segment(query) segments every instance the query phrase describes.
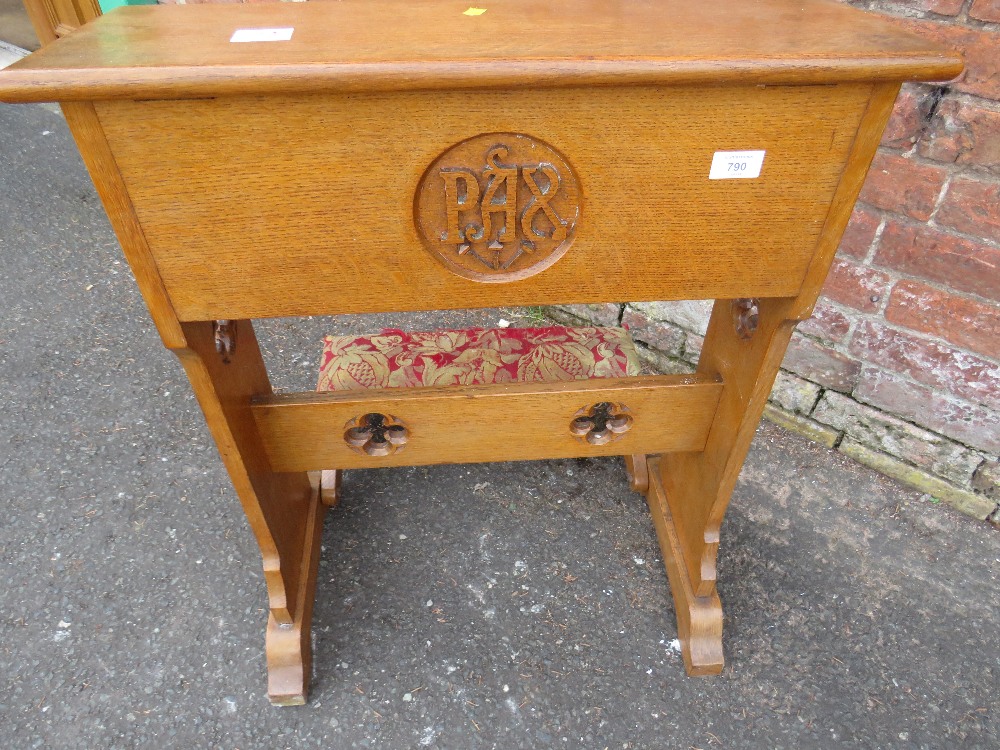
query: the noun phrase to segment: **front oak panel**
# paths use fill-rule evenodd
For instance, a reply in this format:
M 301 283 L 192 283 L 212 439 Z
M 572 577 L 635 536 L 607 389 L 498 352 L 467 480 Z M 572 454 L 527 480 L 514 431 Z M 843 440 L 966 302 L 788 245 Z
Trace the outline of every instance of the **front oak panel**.
M 194 320 L 623 300 L 794 296 L 800 287 L 871 90 L 869 85 L 786 87 L 618 88 L 404 93 L 97 103 L 96 108 L 165 285 L 180 320 Z M 422 177 L 450 148 L 486 133 L 516 133 L 545 144 L 562 156 L 577 180 L 579 213 L 569 245 L 552 265 L 528 277 L 496 283 L 459 276 L 426 246 L 415 217 Z M 766 150 L 759 178 L 708 180 L 715 151 Z M 482 174 L 487 153 L 476 154 L 465 167 Z

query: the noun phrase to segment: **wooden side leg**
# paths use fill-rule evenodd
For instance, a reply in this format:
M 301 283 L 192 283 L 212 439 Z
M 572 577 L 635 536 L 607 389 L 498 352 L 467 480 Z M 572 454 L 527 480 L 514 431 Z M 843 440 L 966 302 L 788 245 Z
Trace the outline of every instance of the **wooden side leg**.
M 703 452 L 666 454 L 651 462 L 648 501 L 659 538 L 675 602 L 683 657 L 689 675 L 717 674 L 723 668 L 721 603 L 716 590 L 716 562 L 721 522 L 796 321 L 790 317 L 793 299 L 763 299 L 751 301 L 718 300 L 715 304 L 699 365 L 699 372 L 717 377 L 723 382 L 723 392 Z
M 716 561 L 721 523 L 797 319 L 791 317 L 793 299 L 761 299 L 754 301 L 752 332 L 740 329 L 741 301 L 719 300 L 715 303 L 698 368 L 700 373 L 717 377 L 723 382 L 723 389 L 704 450 L 700 452 L 664 454 L 659 461 L 659 476 L 680 546 L 682 560 L 695 596 L 708 597 L 714 592 L 716 581 Z
M 869 102 L 858 129 L 853 147 L 824 224 L 818 243 L 797 297 L 715 301 L 698 368 L 698 373 L 720 378 L 724 387 L 703 452 L 663 454 L 652 471 L 657 523 L 665 558 L 678 607 L 679 631 L 688 633 L 689 644 L 685 658 L 689 673 L 695 674 L 699 664 L 722 664 L 721 644 L 710 643 L 707 656 L 699 656 L 697 650 L 710 641 L 707 634 L 721 629 L 721 610 L 716 592 L 716 560 L 721 522 L 795 325 L 810 316 L 892 109 L 899 87 L 895 82 L 873 85 Z
M 626 471 L 630 484 L 632 490 L 641 494 L 646 494 L 649 487 L 649 471 L 648 467 L 647 456 L 642 454 L 624 456 Z
M 339 503 L 340 499 L 342 472 L 339 470 L 325 470 L 321 472 L 320 489 L 320 496 L 322 504 L 329 508 L 336 507 Z
M 722 630 L 723 615 L 721 602 L 717 592 L 701 597 L 695 595 L 684 561 L 678 537 L 659 475 L 658 459 L 651 461 L 650 483 L 647 500 L 657 534 L 674 601 L 677 619 L 679 640 L 687 673 L 692 676 L 719 674 L 723 669 Z
M 217 349 L 218 333 L 211 322 L 182 323 L 183 345 L 171 347 L 184 366 L 261 551 L 270 610 L 266 641 L 269 672 L 269 696 L 277 704 L 304 703 L 310 674 L 310 624 L 319 552 L 319 538 L 324 507 L 320 497 L 320 479 L 304 473 L 273 473 L 250 408 L 252 398 L 273 393 L 250 321 L 231 321 L 220 337 L 234 345 L 221 353 Z
M 309 506 L 301 563 L 301 568 L 307 573 L 300 578 L 297 599 L 301 604 L 292 623 L 279 623 L 272 612 L 269 616 L 266 634 L 266 651 L 268 671 L 268 698 L 273 705 L 301 705 L 305 703 L 310 679 L 312 659 L 311 638 L 311 621 L 321 546 L 322 523 L 327 505 L 323 500 L 323 489 L 319 474 L 312 474 L 314 489 Z

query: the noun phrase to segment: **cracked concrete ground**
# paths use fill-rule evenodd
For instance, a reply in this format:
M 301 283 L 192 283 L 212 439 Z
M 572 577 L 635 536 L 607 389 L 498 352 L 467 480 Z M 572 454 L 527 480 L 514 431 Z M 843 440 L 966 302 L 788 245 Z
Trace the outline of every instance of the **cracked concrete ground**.
M 722 531 L 719 588 L 726 612 L 726 670 L 716 678 L 686 678 L 678 652 L 672 602 L 650 519 L 639 496 L 629 492 L 620 460 L 599 459 L 347 472 L 342 506 L 327 516 L 314 626 L 316 675 L 309 705 L 275 710 L 266 701 L 263 644 L 266 602 L 258 552 L 178 363 L 160 344 L 61 117 L 39 106 L 0 107 L 0 562 L 0 739 L 9 748 L 412 748 L 994 748 L 1000 745 L 997 717 L 1000 535 L 988 526 L 951 512 L 829 450 L 769 426 L 761 427 Z M 264 323 L 260 334 L 280 387 L 311 388 L 322 332 L 377 329 L 391 323 L 418 329 L 515 319 L 516 310 Z

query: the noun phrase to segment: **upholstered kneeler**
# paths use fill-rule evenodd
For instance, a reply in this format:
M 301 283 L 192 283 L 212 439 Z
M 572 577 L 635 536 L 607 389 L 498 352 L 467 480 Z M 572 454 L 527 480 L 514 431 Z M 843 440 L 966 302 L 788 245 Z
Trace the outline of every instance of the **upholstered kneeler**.
M 614 327 L 553 327 L 538 328 L 472 329 L 416 333 L 387 329 L 377 336 L 325 336 L 317 391 L 441 386 L 457 386 L 564 381 L 638 376 L 640 367 L 634 344 L 625 329 Z M 356 450 L 372 456 L 384 456 L 404 447 L 409 438 L 408 429 L 391 416 L 372 412 L 356 419 L 345 433 L 345 441 Z M 595 405 L 597 412 L 579 415 L 570 429 L 591 444 L 604 444 L 629 428 L 633 418 L 603 403 Z M 324 472 L 330 482 L 335 482 L 335 472 Z
M 540 328 L 473 329 L 415 333 L 386 329 L 378 336 L 325 336 L 317 391 L 452 385 L 480 385 L 509 382 L 559 381 L 636 376 L 641 370 L 633 341 L 624 329 L 615 327 L 554 327 Z

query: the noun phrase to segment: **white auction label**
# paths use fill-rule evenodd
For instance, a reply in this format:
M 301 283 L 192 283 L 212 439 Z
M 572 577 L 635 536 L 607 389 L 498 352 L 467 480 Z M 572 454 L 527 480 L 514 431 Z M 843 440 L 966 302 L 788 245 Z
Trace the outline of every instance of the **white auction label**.
M 765 154 L 765 150 L 748 150 L 744 151 L 718 151 L 714 153 L 709 175 L 709 179 L 748 179 L 757 178 L 760 174 Z
M 287 41 L 291 39 L 293 34 L 294 28 L 289 27 L 287 28 L 270 28 L 248 29 L 239 29 L 234 32 L 230 39 L 230 43 Z

